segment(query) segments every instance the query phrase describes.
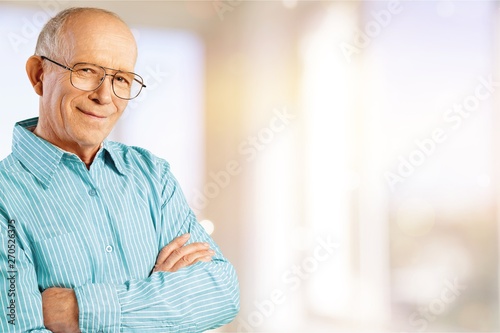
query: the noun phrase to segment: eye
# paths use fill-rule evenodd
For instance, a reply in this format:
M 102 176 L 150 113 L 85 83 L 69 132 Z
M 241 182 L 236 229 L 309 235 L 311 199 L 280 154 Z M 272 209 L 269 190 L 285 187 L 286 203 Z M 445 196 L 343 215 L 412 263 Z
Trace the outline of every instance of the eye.
M 124 73 L 116 73 L 114 79 L 116 83 L 121 85 L 124 86 L 130 86 L 132 82 L 133 78 L 133 76 L 132 74 Z
M 86 73 L 95 73 L 95 70 L 91 68 L 83 68 L 79 70 Z
M 75 67 L 73 71 L 78 75 L 84 77 L 89 77 L 100 76 L 100 75 L 102 71 L 98 68 L 94 67 L 95 66 L 82 65 L 82 66 Z

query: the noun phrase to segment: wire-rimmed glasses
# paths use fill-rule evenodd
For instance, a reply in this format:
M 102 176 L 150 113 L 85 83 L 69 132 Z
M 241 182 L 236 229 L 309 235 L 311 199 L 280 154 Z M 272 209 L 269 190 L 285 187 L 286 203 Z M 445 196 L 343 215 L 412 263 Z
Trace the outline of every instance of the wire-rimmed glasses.
M 142 89 L 146 87 L 141 76 L 135 73 L 117 70 L 90 63 L 77 63 L 72 67 L 66 66 L 44 56 L 41 56 L 42 59 L 47 60 L 65 69 L 70 71 L 70 83 L 76 88 L 83 91 L 93 91 L 99 88 L 107 76 L 112 76 L 112 89 L 115 95 L 120 98 L 126 100 L 130 100 L 136 98 L 140 93 Z M 107 74 L 105 69 L 114 71 L 114 74 Z

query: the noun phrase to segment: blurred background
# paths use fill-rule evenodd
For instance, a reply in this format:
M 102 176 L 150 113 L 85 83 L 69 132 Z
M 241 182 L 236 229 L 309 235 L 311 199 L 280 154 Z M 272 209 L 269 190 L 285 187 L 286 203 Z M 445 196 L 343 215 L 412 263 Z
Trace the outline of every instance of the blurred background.
M 168 160 L 200 222 L 211 234 L 238 271 L 241 288 L 241 312 L 232 323 L 215 331 L 227 332 L 499 332 L 499 212 L 500 120 L 498 115 L 500 79 L 499 70 L 500 14 L 498 1 L 251 1 L 229 0 L 185 1 L 45 1 L 0 1 L 0 67 L 4 79 L 0 81 L 0 159 L 9 155 L 14 122 L 38 115 L 38 101 L 25 74 L 25 60 L 33 53 L 37 35 L 45 22 L 58 11 L 71 6 L 96 6 L 117 12 L 133 29 L 140 51 L 136 71 L 144 77 L 147 88 L 128 107 L 110 139 L 141 146 Z

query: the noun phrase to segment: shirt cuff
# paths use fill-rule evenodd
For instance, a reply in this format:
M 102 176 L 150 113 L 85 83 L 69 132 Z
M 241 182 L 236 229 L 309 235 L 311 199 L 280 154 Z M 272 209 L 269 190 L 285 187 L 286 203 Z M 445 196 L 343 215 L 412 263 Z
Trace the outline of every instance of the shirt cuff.
M 78 303 L 79 311 L 79 324 L 81 332 L 114 333 L 120 333 L 121 312 L 121 308 L 115 287 L 107 284 L 87 284 L 74 289 Z

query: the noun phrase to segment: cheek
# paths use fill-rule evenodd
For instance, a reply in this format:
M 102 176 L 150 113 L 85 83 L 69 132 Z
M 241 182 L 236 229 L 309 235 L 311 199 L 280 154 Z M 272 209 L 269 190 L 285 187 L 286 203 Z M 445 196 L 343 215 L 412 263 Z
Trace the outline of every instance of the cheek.
M 51 120 L 51 122 L 54 122 L 62 126 L 64 122 L 68 120 L 71 112 L 71 105 L 70 100 L 67 95 L 62 91 L 61 92 L 44 95 L 44 100 L 43 104 L 44 114 L 48 116 Z
M 76 107 L 78 105 L 77 100 L 79 99 L 69 94 L 62 96 L 60 103 L 61 117 L 67 120 L 71 119 L 75 114 L 77 112 Z
M 118 100 L 120 101 L 115 102 L 116 112 L 116 118 L 117 118 L 121 117 L 125 110 L 127 106 L 128 102 L 123 100 Z
M 80 92 L 77 90 L 70 84 L 69 79 L 65 80 L 59 80 L 59 82 L 55 83 L 55 96 L 61 108 L 67 108 L 72 106 L 72 101 L 77 98 Z

